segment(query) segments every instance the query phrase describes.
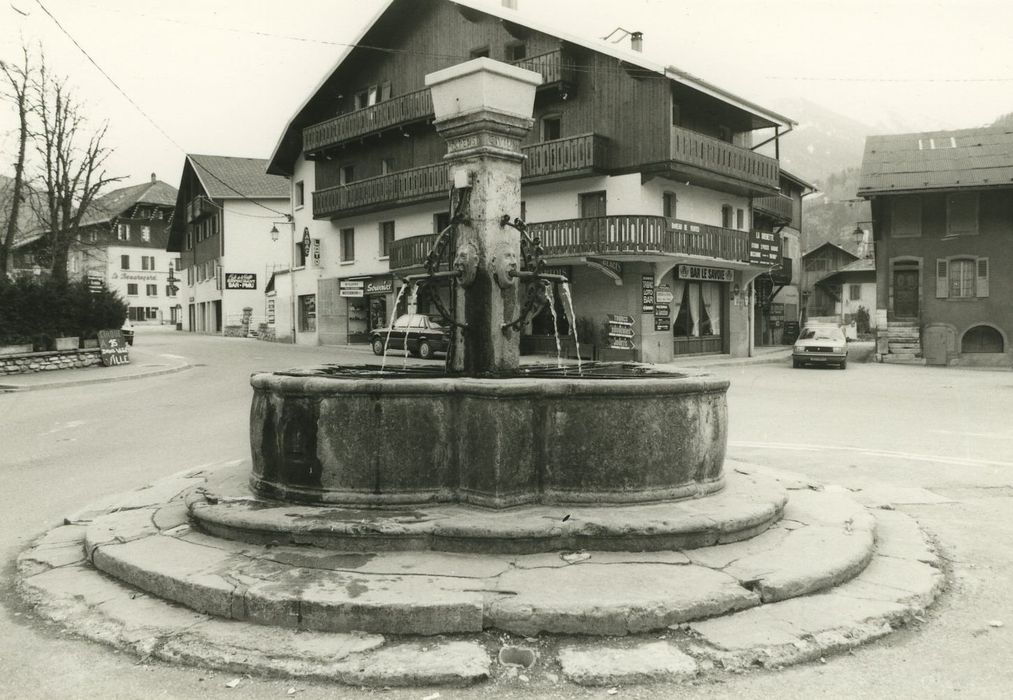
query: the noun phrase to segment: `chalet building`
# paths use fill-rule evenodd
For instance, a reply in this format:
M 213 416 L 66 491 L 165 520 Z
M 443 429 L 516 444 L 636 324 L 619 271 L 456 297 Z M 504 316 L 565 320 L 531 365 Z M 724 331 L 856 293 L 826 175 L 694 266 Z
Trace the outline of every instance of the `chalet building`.
M 687 353 L 749 354 L 753 343 L 754 279 L 782 263 L 778 232 L 789 212 L 778 162 L 778 137 L 792 121 L 671 67 L 653 63 L 634 50 L 569 35 L 528 19 L 516 10 L 459 0 L 389 0 L 290 120 L 270 159 L 268 173 L 290 178 L 295 230 L 321 254 L 287 285 L 276 280 L 279 310 L 287 305 L 281 296 L 294 286 L 298 342 L 328 344 L 362 343 L 392 316 L 402 275 L 417 272 L 449 219 L 446 144 L 433 127 L 434 111 L 424 75 L 482 55 L 542 74 L 534 106 L 535 124 L 523 143 L 522 202 L 519 211 L 503 213 L 526 221 L 530 235 L 540 237 L 549 264 L 572 280 L 575 316 L 599 340 L 611 317 L 632 321 L 634 336 L 630 359 L 659 363 Z M 524 330 L 522 351 L 554 350 L 552 314 L 547 309 Z M 557 310 L 561 331 L 568 330 L 561 304 Z
M 888 332 L 878 338 L 877 351 L 885 361 L 922 361 L 932 364 L 1010 365 L 1013 355 L 1009 344 L 1013 326 L 1013 227 L 1013 132 L 1008 126 L 867 137 L 858 194 L 871 201 L 877 278 L 877 320 Z
M 863 257 L 845 265 L 838 270 L 832 271 L 816 281 L 815 286 L 822 298 L 831 300 L 832 306 L 828 313 L 821 314 L 824 320 L 830 320 L 837 325 L 842 326 L 850 337 L 854 338 L 860 333 L 868 333 L 876 329 L 875 311 L 877 294 L 875 262 L 872 257 Z
M 828 241 L 807 252 L 802 255 L 801 293 L 803 301 L 803 322 L 820 320 L 832 323 L 835 314 L 835 307 L 839 299 L 839 293 L 830 285 L 817 283 L 860 259 L 858 256 L 838 245 Z
M 274 273 L 301 264 L 289 243 L 293 235 L 286 217 L 290 209 L 289 184 L 284 178 L 265 174 L 267 162 L 262 159 L 188 154 L 185 161 L 166 250 L 178 255 L 181 267 L 180 297 L 185 310 L 181 321 L 184 329 L 195 333 L 244 335 L 273 320 L 265 301 L 265 289 Z M 284 229 L 281 237 L 271 235 L 272 216 Z
M 95 200 L 79 225 L 79 232 L 68 256 L 69 277 L 87 279 L 93 283 L 100 282 L 120 295 L 129 304 L 128 317 L 133 323 L 148 324 L 177 323 L 181 309 L 176 286 L 169 284 L 170 270 L 178 269 L 178 257 L 166 251 L 170 225 L 177 194 L 175 187 L 157 179 L 153 172 L 150 181 L 139 185 L 117 189 Z
M 781 169 L 780 176 L 780 192 L 775 195 L 753 198 L 753 226 L 757 231 L 773 233 L 780 238 L 781 252 L 781 263 L 755 278 L 756 301 L 754 308 L 754 343 L 758 346 L 776 345 L 793 342 L 793 335 L 785 336 L 785 323 L 799 322 L 801 311 L 801 265 L 802 208 L 804 197 L 816 191 L 813 185 Z

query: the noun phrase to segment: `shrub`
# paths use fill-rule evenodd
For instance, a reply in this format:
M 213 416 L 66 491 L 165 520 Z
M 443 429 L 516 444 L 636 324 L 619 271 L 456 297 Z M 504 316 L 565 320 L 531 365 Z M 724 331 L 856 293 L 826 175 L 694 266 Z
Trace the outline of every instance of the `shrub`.
M 870 332 L 870 315 L 868 310 L 863 306 L 859 306 L 854 316 L 856 325 L 857 334 L 865 335 Z
M 0 344 L 18 344 L 31 342 L 40 350 L 52 348 L 52 339 L 59 337 L 76 336 L 83 338 L 95 338 L 99 329 L 120 329 L 127 315 L 127 304 L 114 292 L 104 289 L 96 293 L 91 292 L 86 281 L 63 283 L 50 279 L 39 281 L 24 278 L 11 282 L 0 282 Z

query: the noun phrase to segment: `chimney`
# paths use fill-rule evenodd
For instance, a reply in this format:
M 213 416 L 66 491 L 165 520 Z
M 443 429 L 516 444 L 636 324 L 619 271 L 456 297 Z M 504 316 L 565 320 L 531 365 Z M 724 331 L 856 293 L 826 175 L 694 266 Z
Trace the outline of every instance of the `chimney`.
M 154 183 L 156 182 L 156 175 L 153 171 L 151 174 L 151 182 Z
M 638 31 L 631 33 L 631 49 L 638 52 L 642 52 L 643 48 L 643 33 Z
M 502 0 L 502 6 L 507 9 L 516 10 L 518 9 L 518 0 Z

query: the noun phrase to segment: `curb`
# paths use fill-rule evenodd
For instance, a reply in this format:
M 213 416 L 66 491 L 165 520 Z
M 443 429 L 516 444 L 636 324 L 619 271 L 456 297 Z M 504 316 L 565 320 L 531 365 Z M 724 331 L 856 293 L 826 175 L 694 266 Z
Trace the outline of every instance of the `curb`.
M 117 376 L 86 378 L 71 380 L 49 382 L 32 385 L 0 384 L 0 393 L 10 393 L 69 387 L 72 386 L 125 381 L 181 372 L 194 367 L 187 362 L 177 366 L 152 370 L 123 376 Z

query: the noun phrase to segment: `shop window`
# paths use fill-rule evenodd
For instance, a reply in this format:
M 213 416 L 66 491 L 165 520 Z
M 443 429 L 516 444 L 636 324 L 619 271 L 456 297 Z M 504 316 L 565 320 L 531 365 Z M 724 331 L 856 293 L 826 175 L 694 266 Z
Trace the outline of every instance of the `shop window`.
M 946 194 L 947 212 L 947 235 L 951 236 L 968 235 L 976 235 L 978 231 L 978 194 L 974 192 L 969 193 L 960 192 Z
M 921 198 L 918 194 L 909 196 L 900 196 L 892 198 L 891 212 L 892 216 L 891 233 L 892 237 L 920 237 L 922 214 Z
M 395 221 L 385 221 L 379 223 L 380 243 L 380 254 L 382 258 L 386 258 L 390 256 L 390 251 L 395 239 Z
M 964 335 L 961 342 L 961 353 L 1004 353 L 1004 342 L 1001 333 L 993 327 L 981 325 L 971 328 Z
M 130 255 L 121 255 L 121 270 L 130 270 Z
M 693 338 L 716 337 L 721 336 L 721 305 L 723 301 L 722 284 L 712 282 L 674 281 L 673 286 L 674 299 L 670 309 L 673 318 L 672 331 L 675 338 Z
M 303 207 L 305 203 L 304 194 L 305 193 L 304 186 L 304 181 L 297 181 L 294 186 L 294 191 L 295 207 Z
M 355 259 L 355 250 L 354 246 L 355 240 L 355 232 L 354 228 L 346 228 L 340 230 L 341 245 L 340 258 L 342 262 L 353 262 Z
M 316 328 L 316 294 L 300 295 L 298 298 L 299 302 L 298 306 L 299 310 L 299 329 L 303 332 L 315 332 Z
M 561 117 L 557 115 L 544 116 L 541 121 L 542 129 L 542 141 L 546 141 L 557 140 L 561 138 Z
M 861 285 L 857 284 L 850 284 L 849 287 L 849 300 L 856 301 L 861 299 Z
M 676 218 L 677 214 L 677 198 L 675 194 L 670 192 L 665 192 L 663 195 L 663 216 L 670 218 Z
M 150 297 L 157 297 L 157 284 L 146 284 L 146 295 Z
M 127 296 L 138 296 L 138 284 L 134 283 L 127 283 Z
M 733 208 L 728 204 L 722 206 L 721 213 L 722 221 L 721 226 L 724 228 L 732 228 L 732 222 Z

